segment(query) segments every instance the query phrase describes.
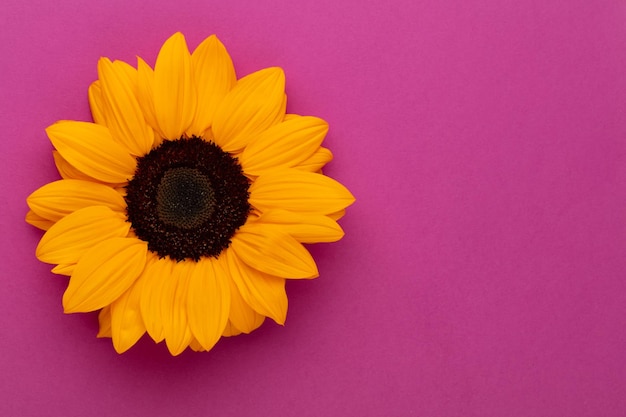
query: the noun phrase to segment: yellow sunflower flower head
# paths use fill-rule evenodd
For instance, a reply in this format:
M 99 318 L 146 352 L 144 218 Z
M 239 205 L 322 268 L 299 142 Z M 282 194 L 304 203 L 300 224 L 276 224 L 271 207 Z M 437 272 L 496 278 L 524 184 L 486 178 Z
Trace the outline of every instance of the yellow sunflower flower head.
M 43 262 L 54 264 L 53 273 L 71 276 L 62 301 L 66 313 L 99 311 L 100 337 L 110 337 L 117 352 L 125 352 L 146 332 L 157 343 L 164 340 L 171 354 L 176 356 L 189 347 L 197 351 L 209 351 L 221 337 L 248 333 L 261 326 L 266 316 L 283 325 L 288 311 L 284 280 L 317 278 L 318 268 L 303 243 L 331 242 L 341 239 L 344 232 L 336 222 L 355 199 L 346 188 L 319 171 L 333 156 L 321 145 L 329 126 L 320 118 L 286 114 L 285 76 L 281 68 L 267 68 L 237 79 L 231 58 L 217 36 L 208 37 L 190 54 L 184 36 L 177 32 L 162 45 L 154 69 L 139 58 L 137 67 L 103 58 L 98 62 L 98 78 L 88 89 L 94 122 L 60 121 L 45 130 L 55 149 L 53 157 L 62 179 L 43 186 L 28 197 L 27 222 L 46 231 L 37 247 L 36 256 Z

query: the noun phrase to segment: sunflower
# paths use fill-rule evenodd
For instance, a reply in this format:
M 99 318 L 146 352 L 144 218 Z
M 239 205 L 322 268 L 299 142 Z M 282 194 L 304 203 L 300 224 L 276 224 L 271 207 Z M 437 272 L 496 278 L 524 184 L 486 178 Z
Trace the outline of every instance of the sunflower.
M 137 67 L 102 57 L 98 63 L 98 79 L 89 86 L 89 100 L 94 122 L 60 121 L 45 129 L 54 149 L 54 160 L 62 179 L 43 186 L 29 196 L 27 222 L 46 231 L 35 250 L 39 261 L 56 265 L 51 272 L 71 277 L 62 299 L 65 313 L 99 311 L 99 337 L 111 337 L 116 352 L 125 352 L 146 333 L 157 343 L 164 341 L 171 355 L 181 354 L 187 347 L 197 351 L 209 351 L 221 337 L 248 333 L 259 327 L 266 317 L 284 325 L 287 310 L 286 279 L 308 279 L 318 277 L 317 265 L 303 244 L 341 240 L 343 232 L 337 221 L 355 199 L 344 186 L 321 173 L 321 168 L 332 159 L 332 153 L 321 145 L 329 126 L 321 118 L 286 114 L 285 76 L 281 68 L 265 68 L 237 80 L 231 57 L 216 36 L 208 37 L 190 54 L 184 36 L 177 32 L 163 44 L 153 69 L 139 57 Z

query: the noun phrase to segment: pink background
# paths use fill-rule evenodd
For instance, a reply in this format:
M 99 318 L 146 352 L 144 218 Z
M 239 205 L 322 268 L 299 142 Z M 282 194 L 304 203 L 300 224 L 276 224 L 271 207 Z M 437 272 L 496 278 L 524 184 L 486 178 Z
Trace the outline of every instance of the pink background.
M 4 0 L 0 20 L 1 162 L 0 167 L 2 259 L 0 287 L 0 416 L 624 416 L 626 412 L 626 5 L 623 1 L 558 0 L 288 1 L 86 1 Z M 41 232 L 23 223 L 26 196 L 38 187 L 57 178 L 44 128 L 58 119 L 88 120 L 87 87 L 96 76 L 96 61 L 101 55 L 133 62 L 138 54 L 153 63 L 162 41 L 180 29 L 194 48 L 207 35 L 217 33 L 232 54 L 239 76 L 276 64 L 286 70 L 290 112 L 322 116 L 332 127 L 326 143 L 337 156 L 326 172 L 346 184 L 359 199 L 342 222 L 347 234 L 341 243 L 312 247 L 322 275 L 316 281 L 288 283 L 290 310 L 285 328 L 268 322 L 252 335 L 223 340 L 211 353 L 170 357 L 164 346 L 144 339 L 127 354 L 117 356 L 108 340 L 96 339 L 95 315 L 63 315 L 60 300 L 68 279 L 54 275 L 33 256 Z

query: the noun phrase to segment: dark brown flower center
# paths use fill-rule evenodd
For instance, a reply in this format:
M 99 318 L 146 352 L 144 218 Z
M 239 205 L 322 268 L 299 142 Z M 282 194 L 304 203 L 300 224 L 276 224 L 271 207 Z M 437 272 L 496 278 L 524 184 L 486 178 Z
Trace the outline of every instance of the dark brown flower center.
M 168 256 L 178 262 L 187 259 L 196 261 L 203 257 L 216 257 L 230 245 L 230 240 L 238 228 L 244 224 L 250 211 L 248 188 L 249 184 L 237 160 L 213 143 L 197 137 L 193 137 L 170 141 L 165 141 L 146 155 L 139 158 L 135 174 L 128 184 L 126 198 L 128 219 L 138 237 L 148 243 L 148 249 L 162 257 Z
M 160 220 L 168 225 L 184 229 L 191 229 L 199 226 L 210 218 L 215 209 L 214 191 L 209 180 L 202 172 L 195 168 L 178 167 L 169 169 L 163 176 L 157 189 L 157 209 Z

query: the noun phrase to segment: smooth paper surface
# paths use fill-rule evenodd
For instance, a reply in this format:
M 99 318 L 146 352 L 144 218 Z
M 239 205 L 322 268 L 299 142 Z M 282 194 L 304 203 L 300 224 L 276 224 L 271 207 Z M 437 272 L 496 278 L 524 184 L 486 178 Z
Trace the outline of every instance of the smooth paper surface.
M 3 2 L 1 18 L 0 207 L 1 278 L 0 283 L 0 416 L 567 416 L 622 416 L 626 414 L 626 3 L 618 1 L 457 1 L 453 0 L 343 1 L 104 1 L 100 2 L 13 0 Z M 336 156 L 324 171 L 347 186 L 357 199 L 341 222 L 347 236 L 338 243 L 310 246 L 321 273 L 317 280 L 288 282 L 289 310 L 284 328 L 268 321 L 254 334 L 221 340 L 210 353 L 185 352 L 177 358 L 145 337 L 123 356 L 116 354 L 109 339 L 97 339 L 97 314 L 64 315 L 60 304 L 68 278 L 50 273 L 51 266 L 39 262 L 33 255 L 42 232 L 24 222 L 27 194 L 58 177 L 44 128 L 60 119 L 91 121 L 86 93 L 101 55 L 135 64 L 137 55 L 153 65 L 160 46 L 174 32 L 183 31 L 191 49 L 211 33 L 217 34 L 232 56 L 239 77 L 265 67 L 280 66 L 285 70 L 289 112 L 321 117 L 331 124 L 325 144 Z

